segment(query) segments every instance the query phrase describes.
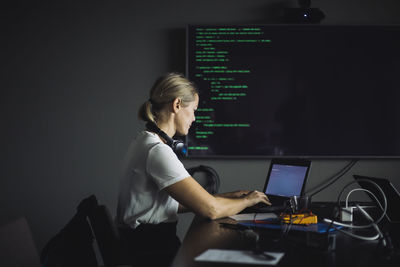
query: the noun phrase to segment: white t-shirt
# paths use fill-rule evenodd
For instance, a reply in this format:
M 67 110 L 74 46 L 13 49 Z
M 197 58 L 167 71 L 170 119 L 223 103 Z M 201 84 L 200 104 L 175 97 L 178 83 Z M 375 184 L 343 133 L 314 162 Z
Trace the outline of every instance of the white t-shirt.
M 121 180 L 117 212 L 117 223 L 121 226 L 129 226 L 134 229 L 141 223 L 157 224 L 164 222 L 172 222 L 177 221 L 178 202 L 171 197 L 166 191 L 162 190 L 166 187 L 184 179 L 190 175 L 176 155 L 170 147 L 162 142 L 158 135 L 147 131 L 142 131 L 131 144 L 128 150 L 123 167 L 123 176 Z

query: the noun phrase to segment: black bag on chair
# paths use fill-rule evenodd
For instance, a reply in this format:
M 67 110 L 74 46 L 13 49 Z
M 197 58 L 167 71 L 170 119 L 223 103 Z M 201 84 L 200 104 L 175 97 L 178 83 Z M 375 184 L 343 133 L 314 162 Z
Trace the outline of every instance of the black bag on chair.
M 97 267 L 98 263 L 96 257 L 93 247 L 93 241 L 94 239 L 91 228 L 87 220 L 88 213 L 97 206 L 97 200 L 93 195 L 83 200 L 79 205 L 77 209 L 77 213 L 74 216 L 61 231 L 50 240 L 43 249 L 41 253 L 41 262 L 44 267 L 69 267 L 73 266 L 78 267 L 82 266 L 89 267 Z

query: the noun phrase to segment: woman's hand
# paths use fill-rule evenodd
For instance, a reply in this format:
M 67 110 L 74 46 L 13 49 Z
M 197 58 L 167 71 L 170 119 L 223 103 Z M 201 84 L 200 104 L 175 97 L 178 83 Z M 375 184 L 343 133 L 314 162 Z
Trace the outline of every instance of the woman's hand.
M 252 191 L 248 190 L 239 190 L 237 191 L 232 192 L 230 193 L 234 196 L 232 197 L 242 197 L 247 195 Z
M 242 190 L 229 193 L 230 197 L 211 195 L 196 181 L 192 177 L 188 177 L 167 187 L 164 190 L 180 204 L 180 211 L 186 210 L 185 207 L 199 215 L 213 220 L 233 215 L 241 211 L 247 207 L 252 206 L 258 203 L 262 202 L 268 205 L 271 205 L 266 195 L 258 191 L 252 191 Z
M 261 202 L 267 204 L 267 205 L 271 205 L 271 204 L 266 194 L 265 193 L 255 190 L 249 192 L 245 195 L 243 197 L 247 199 L 249 202 L 249 206 L 252 206 L 256 204 Z

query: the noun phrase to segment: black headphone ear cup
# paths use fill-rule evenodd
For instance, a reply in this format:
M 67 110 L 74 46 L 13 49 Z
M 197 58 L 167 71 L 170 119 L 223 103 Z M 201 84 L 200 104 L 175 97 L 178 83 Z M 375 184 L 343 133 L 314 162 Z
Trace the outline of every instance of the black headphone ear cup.
M 180 140 L 172 140 L 172 145 L 171 147 L 175 153 L 179 156 L 186 156 L 187 154 L 187 148 L 184 142 Z

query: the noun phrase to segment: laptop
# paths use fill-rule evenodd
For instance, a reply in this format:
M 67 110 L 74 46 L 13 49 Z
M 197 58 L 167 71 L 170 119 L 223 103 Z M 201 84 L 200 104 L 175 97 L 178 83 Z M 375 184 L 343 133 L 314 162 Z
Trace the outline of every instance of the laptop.
M 311 163 L 311 161 L 303 159 L 272 159 L 262 192 L 264 192 L 268 197 L 272 205 L 270 206 L 260 203 L 254 206 L 245 209 L 242 213 L 259 213 L 283 211 L 286 207 L 286 204 L 291 197 L 296 196 L 301 196 L 303 195 Z
M 382 178 L 371 177 L 358 175 L 353 175 L 353 176 L 361 188 L 368 190 L 374 194 L 382 205 L 383 207 L 383 197 L 378 189 L 372 184 L 365 180 L 369 180 L 375 183 L 381 188 L 384 193 L 387 200 L 387 209 L 386 216 L 387 220 L 391 223 L 400 223 L 400 193 L 388 179 Z M 368 196 L 372 199 L 375 204 L 377 204 L 374 198 L 368 194 Z

